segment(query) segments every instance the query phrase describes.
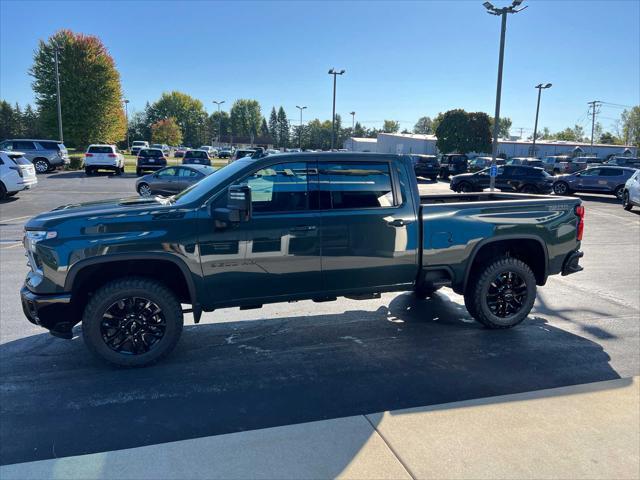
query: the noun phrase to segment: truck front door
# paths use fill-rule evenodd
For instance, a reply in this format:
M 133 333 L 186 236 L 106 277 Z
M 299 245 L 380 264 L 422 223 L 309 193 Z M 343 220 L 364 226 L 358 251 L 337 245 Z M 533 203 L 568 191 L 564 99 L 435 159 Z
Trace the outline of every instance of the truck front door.
M 420 225 L 417 221 L 412 191 L 405 167 L 400 162 L 378 161 L 363 158 L 363 161 L 328 161 L 318 163 L 319 178 L 322 251 L 322 286 L 327 293 L 371 289 L 382 286 L 409 284 L 415 280 L 417 271 L 417 251 Z
M 239 182 L 250 186 L 252 194 L 252 218 L 236 227 L 204 235 L 201 244 L 201 261 L 206 284 L 211 296 L 226 301 L 245 300 L 283 296 L 304 295 L 321 290 L 320 265 L 320 234 L 319 213 L 313 206 L 310 185 L 317 186 L 317 171 L 315 161 L 294 161 L 276 163 L 256 170 Z M 227 195 L 222 195 L 221 202 Z

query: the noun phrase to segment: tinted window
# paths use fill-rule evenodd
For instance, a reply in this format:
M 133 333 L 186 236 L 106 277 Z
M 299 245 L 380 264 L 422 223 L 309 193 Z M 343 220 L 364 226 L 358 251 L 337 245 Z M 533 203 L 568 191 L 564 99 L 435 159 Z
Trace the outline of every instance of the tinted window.
M 249 176 L 245 181 L 251 187 L 252 197 L 252 208 L 255 213 L 262 213 L 285 212 L 305 210 L 308 208 L 308 171 L 306 162 L 298 162 L 273 165 L 262 169 Z
M 394 206 L 394 202 L 389 165 L 385 163 L 365 163 L 356 162 L 352 163 L 321 163 L 319 169 L 320 190 L 329 194 L 322 194 L 322 203 L 321 208 L 346 209 Z
M 13 154 L 10 154 L 9 157 L 15 163 L 18 165 L 31 165 L 31 162 L 28 160 L 23 156 L 17 156 Z
M 185 168 L 180 168 L 179 171 L 179 176 L 182 177 L 192 177 L 190 178 L 198 177 L 202 176 L 202 174 L 191 169 Z
M 56 142 L 44 142 L 40 141 L 42 142 L 38 142 L 43 149 L 48 150 L 54 150 L 58 151 L 59 149 L 59 144 Z
M 208 155 L 207 152 L 203 151 L 189 151 L 185 153 L 185 158 L 199 158 L 208 159 Z
M 584 170 L 581 174 L 581 176 L 596 176 L 600 175 L 601 169 L 595 168 L 594 169 L 590 169 Z
M 160 150 L 154 150 L 144 149 L 146 150 L 142 150 L 139 152 L 139 156 L 144 157 L 162 157 L 164 153 Z
M 168 177 L 175 176 L 177 173 L 177 169 L 173 167 L 171 167 L 159 171 L 157 174 L 160 177 Z
M 33 142 L 21 141 L 14 141 L 13 144 L 13 149 L 16 150 L 35 150 L 35 146 Z
M 104 153 L 108 154 L 109 153 L 113 153 L 113 148 L 109 146 L 90 146 L 88 150 L 89 153 Z
M 622 174 L 623 170 L 614 168 L 604 168 L 600 169 L 600 175 L 603 176 L 611 177 L 615 176 L 619 176 Z

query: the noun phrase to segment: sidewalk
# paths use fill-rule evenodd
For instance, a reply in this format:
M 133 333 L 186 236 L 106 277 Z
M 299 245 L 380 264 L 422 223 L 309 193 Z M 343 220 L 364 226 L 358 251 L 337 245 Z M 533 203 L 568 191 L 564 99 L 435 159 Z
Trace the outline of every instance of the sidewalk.
M 460 479 L 555 478 L 601 478 L 640 479 L 640 381 L 637 377 L 563 388 L 301 424 L 182 441 L 144 447 L 0 467 L 0 479 L 66 479 L 115 478 L 138 479 L 217 478 L 308 479 L 333 478 L 451 478 Z

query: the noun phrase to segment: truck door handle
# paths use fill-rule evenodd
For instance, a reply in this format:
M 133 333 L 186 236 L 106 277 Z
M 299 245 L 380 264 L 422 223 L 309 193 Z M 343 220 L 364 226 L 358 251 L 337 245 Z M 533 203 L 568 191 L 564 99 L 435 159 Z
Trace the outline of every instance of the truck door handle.
M 391 221 L 386 222 L 388 223 L 386 224 L 391 227 L 401 227 L 406 225 L 407 223 L 402 219 L 395 219 Z
M 301 232 L 312 231 L 316 229 L 316 226 L 312 225 L 309 225 L 305 226 L 299 226 L 290 228 L 290 231 L 293 232 Z

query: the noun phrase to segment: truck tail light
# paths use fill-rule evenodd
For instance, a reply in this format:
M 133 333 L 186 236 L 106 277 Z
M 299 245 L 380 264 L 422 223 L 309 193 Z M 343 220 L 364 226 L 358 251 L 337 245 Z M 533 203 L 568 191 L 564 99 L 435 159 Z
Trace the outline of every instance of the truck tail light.
M 86 152 L 85 157 L 93 157 L 93 154 L 91 153 L 87 153 Z
M 577 240 L 580 241 L 582 240 L 584 229 L 584 222 L 585 210 L 584 206 L 580 205 L 579 205 L 575 207 L 575 214 L 578 216 L 579 220 L 577 228 Z

